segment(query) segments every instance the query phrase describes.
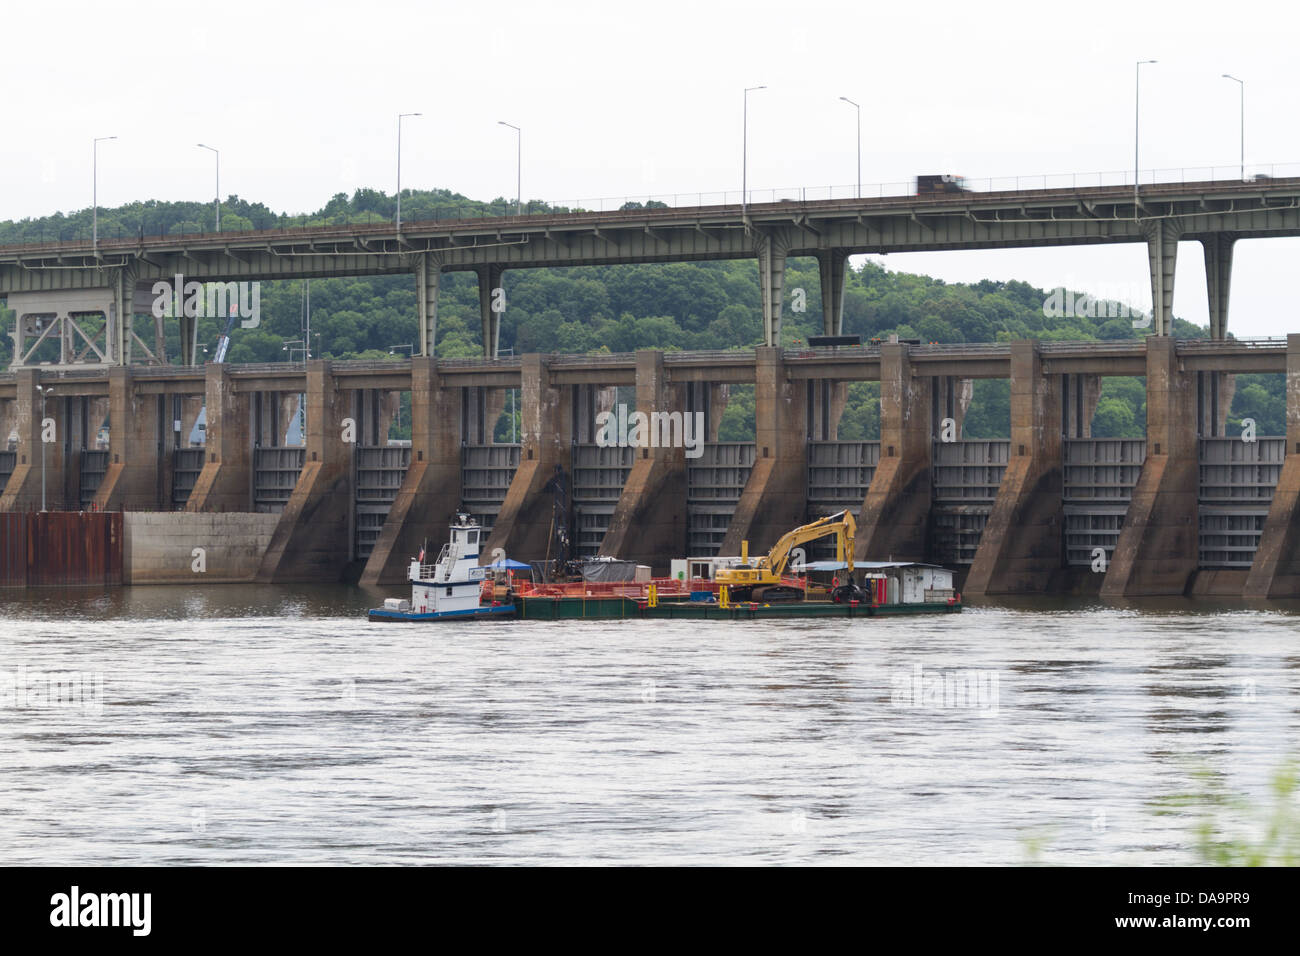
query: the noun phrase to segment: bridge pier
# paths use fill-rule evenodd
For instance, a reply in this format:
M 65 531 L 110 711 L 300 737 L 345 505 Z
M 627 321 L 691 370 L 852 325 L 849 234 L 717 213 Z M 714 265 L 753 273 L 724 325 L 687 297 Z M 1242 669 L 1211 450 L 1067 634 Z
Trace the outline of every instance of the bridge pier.
M 823 335 L 841 335 L 843 326 L 843 299 L 848 251 L 839 248 L 817 252 L 819 268 L 823 317 Z
M 1184 594 L 1198 567 L 1199 448 L 1196 427 L 1196 390 L 1193 375 L 1181 371 L 1173 337 L 1154 334 L 1146 338 L 1147 434 L 1146 458 L 1132 498 L 1100 593 L 1107 598 Z
M 496 290 L 501 289 L 504 266 L 498 262 L 476 267 L 478 286 L 484 356 L 490 359 L 495 358 L 499 352 L 500 319 L 501 313 L 493 309 L 498 294 Z M 503 291 L 499 294 L 504 304 Z
M 663 556 L 685 555 L 687 538 L 687 473 L 684 447 L 636 448 L 634 461 L 602 543 L 599 554 L 652 566 L 657 572 L 668 573 Z M 687 425 L 686 417 L 694 413 L 683 386 L 669 386 L 664 367 L 664 357 L 662 351 L 640 350 L 636 356 L 636 409 L 649 415 L 682 410 L 684 430 Z M 702 442 L 705 435 L 692 431 L 693 439 Z
M 1143 225 L 1143 232 L 1147 240 L 1152 299 L 1153 327 L 1150 334 L 1168 336 L 1172 334 L 1174 288 L 1178 241 L 1184 229 L 1180 222 L 1167 219 L 1156 219 Z
M 1064 376 L 1045 376 L 1036 340 L 1011 343 L 1011 444 L 1009 461 L 963 589 L 969 595 L 1047 591 L 1061 571 L 1063 518 L 1062 485 L 1062 397 Z
M 1216 233 L 1202 239 L 1209 305 L 1209 327 L 1211 339 L 1225 340 L 1228 320 L 1228 311 L 1234 247 L 1237 236 L 1231 233 Z
M 1300 597 L 1300 334 L 1292 333 L 1287 338 L 1286 379 L 1286 455 L 1252 565 L 1249 571 L 1244 589 L 1244 596 L 1254 598 Z
M 42 401 L 36 389 L 40 381 L 40 370 L 35 368 L 20 368 L 15 371 L 15 386 L 14 417 L 17 436 L 15 467 L 0 497 L 0 512 L 37 510 L 41 508 L 43 486 L 48 510 L 62 510 L 64 506 L 65 474 L 65 455 L 66 399 L 51 397 L 45 401 L 45 415 L 56 421 L 56 441 L 42 443 Z M 42 444 L 45 448 L 45 458 L 42 466 Z
M 117 367 L 109 370 L 109 459 L 104 477 L 94 497 L 94 507 L 99 510 L 154 510 L 164 504 L 170 493 L 170 455 L 163 454 L 172 428 L 166 409 L 170 396 L 137 394 L 130 367 Z
M 882 343 L 880 351 L 881 387 L 880 457 L 860 512 L 854 556 L 859 560 L 926 560 L 929 516 L 931 504 L 932 390 L 929 382 L 915 374 L 906 343 Z
M 807 419 L 805 386 L 788 378 L 780 348 L 761 347 L 756 349 L 755 390 L 756 427 L 755 460 L 718 552 L 727 555 L 740 555 L 742 541 L 749 541 L 751 551 L 762 552 L 773 546 L 781 535 L 804 522 L 807 505 Z
M 415 270 L 417 298 L 417 316 L 420 346 L 419 355 L 432 358 L 435 354 L 437 323 L 437 312 L 442 266 L 441 257 L 434 253 L 422 253 L 417 256 Z
M 338 388 L 329 360 L 310 360 L 307 364 L 307 407 L 306 450 L 302 471 L 281 516 L 258 571 L 257 580 L 268 582 L 303 581 L 339 581 L 342 563 L 352 554 L 351 523 L 354 502 L 352 465 L 354 445 L 364 433 L 363 423 L 355 422 L 351 442 L 345 439 L 344 419 L 354 417 L 353 391 Z
M 769 347 L 781 347 L 781 335 L 784 274 L 786 265 L 787 247 L 783 236 L 765 231 L 756 238 L 755 247 L 759 268 L 759 279 L 762 307 L 764 344 Z
M 550 541 L 553 530 L 553 493 L 546 488 L 561 472 L 566 489 L 571 489 L 573 424 L 571 387 L 551 385 L 550 370 L 543 356 L 531 353 L 521 358 L 521 452 L 520 461 L 482 554 L 488 559 L 496 548 L 502 548 L 507 555 L 554 556 Z
M 400 488 L 361 575 L 362 585 L 385 585 L 406 582 L 408 564 L 426 538 L 434 549 L 446 539 L 446 528 L 454 518 L 461 501 L 461 430 L 463 394 L 471 390 L 449 386 L 438 373 L 436 358 L 418 357 L 412 360 L 411 408 L 412 412 L 411 460 Z

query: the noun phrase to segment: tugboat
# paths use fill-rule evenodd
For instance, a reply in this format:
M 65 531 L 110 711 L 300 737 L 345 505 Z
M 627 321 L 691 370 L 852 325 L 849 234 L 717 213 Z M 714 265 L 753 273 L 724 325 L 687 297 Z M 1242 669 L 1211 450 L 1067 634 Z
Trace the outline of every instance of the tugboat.
M 482 604 L 481 595 L 487 569 L 478 565 L 484 530 L 466 514 L 459 514 L 450 528 L 450 536 L 434 564 L 423 564 L 424 551 L 410 563 L 408 575 L 411 591 L 411 599 L 387 598 L 382 608 L 370 609 L 368 616 L 369 621 L 417 622 L 450 619 L 505 618 L 515 617 L 515 604 Z

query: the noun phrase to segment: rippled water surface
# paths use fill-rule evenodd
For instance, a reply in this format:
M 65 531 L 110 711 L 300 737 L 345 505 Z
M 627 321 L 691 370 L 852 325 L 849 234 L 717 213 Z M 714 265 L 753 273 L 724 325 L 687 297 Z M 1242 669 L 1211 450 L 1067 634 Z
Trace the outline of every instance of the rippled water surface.
M 1201 801 L 1157 812 L 1207 771 L 1249 803 L 1267 806 L 1270 780 L 1300 740 L 1300 618 L 1293 608 L 1216 607 L 1179 601 L 1136 608 L 1042 603 L 970 609 L 959 615 L 819 624 L 577 623 L 509 622 L 370 626 L 362 617 L 379 596 L 352 589 L 217 586 L 195 593 L 176 588 L 131 588 L 106 593 L 0 592 L 0 864 L 595 862 L 984 864 L 1195 862 L 1193 827 L 1207 810 Z

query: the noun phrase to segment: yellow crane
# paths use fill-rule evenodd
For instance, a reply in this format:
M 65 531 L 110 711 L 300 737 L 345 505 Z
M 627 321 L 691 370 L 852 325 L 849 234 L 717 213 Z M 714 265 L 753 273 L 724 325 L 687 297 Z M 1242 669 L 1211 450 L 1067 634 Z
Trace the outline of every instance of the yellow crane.
M 786 533 L 767 554 L 751 565 L 749 561 L 747 540 L 742 543 L 742 564 L 736 567 L 719 569 L 715 574 L 715 582 L 727 586 L 729 595 L 732 600 L 766 602 L 799 600 L 803 596 L 799 589 L 782 583 L 782 576 L 787 567 L 794 549 L 803 544 L 833 534 L 836 538 L 837 560 L 846 564 L 848 581 L 852 582 L 854 538 L 856 523 L 851 513 L 846 510 L 816 520 Z

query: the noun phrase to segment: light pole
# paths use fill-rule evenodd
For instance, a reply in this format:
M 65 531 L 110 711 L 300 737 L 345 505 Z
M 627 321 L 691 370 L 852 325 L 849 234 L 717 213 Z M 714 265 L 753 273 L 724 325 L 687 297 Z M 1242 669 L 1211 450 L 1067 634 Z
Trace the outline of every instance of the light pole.
M 1140 66 L 1148 64 L 1154 64 L 1158 61 L 1154 60 L 1137 61 L 1135 65 L 1135 170 L 1134 193 L 1134 214 L 1135 222 L 1138 218 L 1139 159 L 1140 129 Z
M 517 132 L 517 187 L 516 216 L 520 215 L 522 190 L 521 185 L 522 141 L 522 133 L 521 129 L 513 124 L 503 121 L 498 121 L 499 124 L 513 129 Z
M 36 389 L 41 396 L 41 428 L 42 432 L 41 451 L 41 464 L 42 512 L 46 512 L 46 442 L 44 438 L 44 423 L 46 416 L 46 397 L 53 390 L 52 386 L 43 387 L 37 384 Z
M 98 143 L 102 141 L 115 140 L 116 136 L 94 138 L 93 145 L 92 190 L 92 251 L 97 257 L 97 153 Z
M 752 91 L 767 89 L 764 85 L 744 89 L 743 133 L 742 138 L 742 221 L 745 217 L 747 205 L 747 115 L 748 93 Z
M 216 164 L 216 199 L 214 204 L 215 208 L 215 230 L 220 233 L 220 207 L 219 150 L 213 147 L 200 143 L 196 146 L 212 151 L 214 153 Z
M 860 107 L 856 102 L 844 96 L 839 96 L 840 100 L 850 104 L 854 107 L 857 115 L 857 187 L 856 198 L 861 198 L 861 130 Z
M 1244 168 L 1244 81 L 1236 77 L 1229 74 L 1223 74 L 1221 78 L 1226 78 L 1234 81 L 1238 83 L 1240 88 L 1240 126 L 1241 130 L 1240 135 L 1240 160 L 1241 166 L 1240 171 L 1240 175 L 1243 182 L 1245 181 Z
M 420 113 L 404 113 L 398 115 L 397 161 L 397 193 L 396 216 L 396 231 L 400 234 L 401 224 L 401 147 L 402 119 L 413 116 L 417 117 L 423 115 Z

